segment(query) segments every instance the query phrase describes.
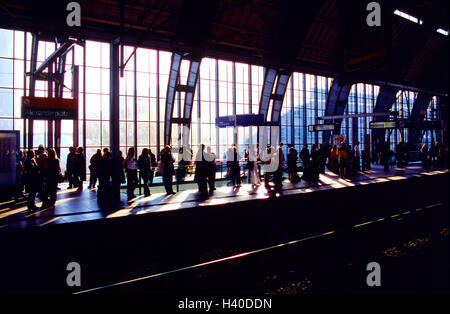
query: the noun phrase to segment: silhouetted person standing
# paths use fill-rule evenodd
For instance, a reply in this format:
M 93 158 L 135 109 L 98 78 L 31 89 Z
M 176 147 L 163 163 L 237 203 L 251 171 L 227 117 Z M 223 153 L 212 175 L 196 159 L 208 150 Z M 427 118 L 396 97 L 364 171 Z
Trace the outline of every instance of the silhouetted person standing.
M 114 166 L 111 152 L 104 148 L 104 152 L 100 160 L 99 165 L 99 171 L 98 173 L 99 183 L 97 191 L 97 198 L 99 202 L 108 201 L 112 199 L 112 190 L 111 181 L 113 174 L 113 170 Z
M 280 143 L 278 147 L 277 156 L 278 154 L 278 167 L 274 174 L 273 178 L 273 182 L 274 182 L 276 188 L 281 188 L 282 186 L 284 167 L 285 169 L 285 158 L 284 153 L 282 149 L 284 143 Z
M 367 148 L 364 148 L 361 153 L 362 165 L 362 171 L 366 171 L 366 169 L 370 170 L 371 168 L 371 163 L 370 152 L 365 149 Z
M 175 194 L 172 187 L 172 178 L 175 173 L 174 168 L 174 160 L 171 151 L 171 147 L 167 144 L 162 151 L 160 155 L 160 159 L 162 166 L 159 171 L 162 172 L 163 181 L 165 188 L 166 192 L 168 195 L 173 194 Z
M 187 173 L 187 169 L 189 164 L 189 160 L 186 159 L 187 155 L 188 154 L 184 155 L 184 151 L 182 146 L 179 150 L 179 156 L 181 156 L 181 157 L 178 163 L 178 167 L 176 171 L 176 177 L 177 183 L 179 183 L 183 182 L 185 178 Z
M 304 143 L 303 148 L 300 152 L 300 158 L 302 162 L 304 168 L 308 167 L 309 166 L 310 156 L 307 144 L 305 144 Z
M 95 189 L 98 177 L 99 165 L 100 160 L 102 156 L 101 150 L 99 148 L 96 153 L 90 159 L 90 163 L 89 167 L 90 171 L 90 177 L 88 189 Z
M 359 172 L 361 168 L 360 166 L 361 160 L 361 153 L 359 145 L 360 144 L 359 141 L 356 141 L 353 151 L 354 151 L 354 157 L 353 168 L 354 172 Z
M 60 167 L 60 163 L 57 155 L 55 150 L 52 148 L 48 150 L 48 157 L 44 163 L 44 171 L 46 186 L 45 199 L 43 202 L 43 207 L 51 207 L 55 205 L 56 200 L 58 177 L 61 171 Z
M 319 176 L 320 161 L 320 153 L 318 149 L 316 144 L 314 144 L 312 145 L 311 154 L 311 170 L 312 178 L 314 181 L 318 180 Z
M 48 156 L 47 150 L 46 150 L 42 144 L 40 144 L 37 151 L 36 160 L 37 163 L 41 169 L 41 171 L 44 166 L 45 161 Z
M 139 169 L 140 177 L 140 178 L 143 182 L 144 193 L 145 197 L 150 196 L 150 190 L 148 186 L 149 180 L 149 176 L 151 165 L 151 161 L 149 155 L 149 150 L 146 148 L 144 148 L 141 154 L 138 159 L 137 164 Z
M 119 150 L 119 162 L 121 166 L 120 168 L 119 177 L 120 183 L 122 184 L 126 183 L 124 168 L 124 163 L 125 159 L 121 150 Z M 114 159 L 114 156 L 113 157 Z
M 327 161 L 327 160 L 329 157 L 329 150 L 326 144 L 325 143 L 321 143 L 319 149 L 320 162 L 319 167 L 319 173 L 325 173 L 325 168 Z
M 258 143 L 257 145 L 256 143 L 255 147 L 251 147 L 249 153 L 249 159 L 248 163 L 249 175 L 250 181 L 253 187 L 254 188 L 255 188 L 260 185 L 260 177 L 258 169 L 258 160 L 260 160 L 259 149 Z
M 134 193 L 134 191 L 137 186 L 137 162 L 135 156 L 135 151 L 134 147 L 130 147 L 128 151 L 127 157 L 125 159 L 123 163 L 123 166 L 125 170 L 127 178 L 127 192 L 128 200 L 130 200 L 136 197 Z
M 438 166 L 440 157 L 439 159 L 440 153 L 439 155 L 440 150 L 440 146 L 439 142 L 435 142 L 434 145 L 431 146 L 429 151 L 430 157 L 430 159 L 432 166 Z
M 156 157 L 151 150 L 150 148 L 149 151 L 149 156 L 151 165 L 149 173 L 149 184 L 150 186 L 153 182 L 154 176 L 154 170 L 157 166 Z
M 287 157 L 287 163 L 289 175 L 289 178 L 290 182 L 295 183 L 299 182 L 300 180 L 297 173 L 297 165 L 298 153 L 296 149 L 291 145 L 289 147 L 289 151 Z
M 83 152 L 84 151 L 83 147 L 79 146 L 77 149 L 76 153 L 73 160 L 73 168 L 75 179 L 75 185 L 78 189 L 80 191 L 83 187 L 83 183 L 86 179 L 86 160 L 85 156 Z
M 384 167 L 384 171 L 388 171 L 389 170 L 389 166 L 390 154 L 389 144 L 388 143 L 384 143 L 381 147 L 380 156 L 380 161 L 381 163 Z
M 68 180 L 69 183 L 68 188 L 69 189 L 73 188 L 75 186 L 74 177 L 74 168 L 73 164 L 74 156 L 76 152 L 74 147 L 72 145 L 69 149 L 69 154 L 67 155 L 66 166 L 66 176 Z
M 427 170 L 430 169 L 430 158 L 428 149 L 428 145 L 427 144 L 423 144 L 420 151 L 420 155 L 422 163 L 422 168 Z
M 340 148 L 339 146 L 338 153 L 338 158 L 339 174 L 341 178 L 345 178 L 348 174 L 347 173 L 348 168 L 347 167 L 348 154 L 346 144 L 344 143 L 343 142 Z
M 35 199 L 36 195 L 40 188 L 40 182 L 41 184 L 40 175 L 40 169 L 35 159 L 35 154 L 33 150 L 29 150 L 26 155 L 26 158 L 24 162 L 25 182 L 26 190 L 28 191 L 27 206 L 28 212 L 33 212 L 39 209 L 35 204 Z
M 244 148 L 243 151 L 243 162 L 244 168 L 243 166 L 244 177 L 245 175 L 246 170 L 248 170 L 248 168 L 249 154 L 246 148 Z M 247 182 L 250 183 L 250 175 L 249 173 Z
M 207 162 L 204 155 L 205 145 L 201 144 L 201 146 L 196 155 L 195 160 L 195 166 L 196 164 L 195 173 L 195 179 L 193 179 L 197 182 L 198 186 L 198 190 L 200 194 L 202 197 L 206 197 L 208 193 L 207 188 L 207 179 L 208 169 Z
M 274 162 L 275 160 L 273 150 L 275 149 L 271 146 L 268 146 L 264 152 L 263 150 L 263 155 L 261 159 L 262 161 L 263 166 L 262 168 L 264 172 L 264 184 L 265 188 L 269 191 L 271 189 L 270 182 L 271 178 L 273 175 L 275 168 Z
M 230 150 L 229 158 L 228 162 L 230 163 L 230 172 L 232 184 L 235 188 L 241 186 L 240 169 L 239 162 L 241 158 L 241 157 L 237 151 L 237 149 L 235 145 L 233 145 L 231 152 Z
M 209 190 L 209 194 L 212 194 L 215 189 L 216 165 L 216 161 L 215 163 L 216 155 L 212 152 L 211 151 L 211 147 L 207 147 L 206 157 L 207 167 L 207 175 Z
M 329 165 L 329 170 L 336 174 L 339 174 L 338 154 L 338 150 L 337 145 L 333 145 L 333 146 L 330 152 Z
M 351 176 L 354 172 L 354 150 L 353 150 L 351 145 L 346 145 L 347 151 L 347 157 L 346 170 L 347 176 Z

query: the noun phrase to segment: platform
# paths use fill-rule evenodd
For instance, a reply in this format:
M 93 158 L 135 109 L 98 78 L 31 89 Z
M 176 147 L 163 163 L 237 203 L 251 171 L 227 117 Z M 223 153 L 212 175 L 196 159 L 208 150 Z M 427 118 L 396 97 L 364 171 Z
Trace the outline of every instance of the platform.
M 172 211 L 260 199 L 281 197 L 287 195 L 309 193 L 324 190 L 349 188 L 360 185 L 374 184 L 382 182 L 405 180 L 412 178 L 445 173 L 449 170 L 436 169 L 432 170 L 424 170 L 419 166 L 411 166 L 404 168 L 393 168 L 386 172 L 380 166 L 374 165 L 371 170 L 359 173 L 351 179 L 342 179 L 330 171 L 320 175 L 319 182 L 307 182 L 303 180 L 299 183 L 293 185 L 285 178 L 283 188 L 279 193 L 268 192 L 263 185 L 254 190 L 250 184 L 243 183 L 239 190 L 226 185 L 226 181 L 217 181 L 217 188 L 213 195 L 206 199 L 201 199 L 194 184 L 187 185 L 185 190 L 174 195 L 168 196 L 163 192 L 156 192 L 164 189 L 160 187 L 151 187 L 153 193 L 150 197 L 139 196 L 130 203 L 126 202 L 126 194 L 122 195 L 122 202 L 112 208 L 103 208 L 97 203 L 95 191 L 85 188 L 81 191 L 70 189 L 61 184 L 62 189 L 59 191 L 55 208 L 44 209 L 28 215 L 25 203 L 14 206 L 4 208 L 0 210 L 0 230 L 20 229 L 34 227 L 40 227 L 55 224 L 62 224 L 102 219 L 111 219 L 133 215 L 150 214 L 159 212 Z

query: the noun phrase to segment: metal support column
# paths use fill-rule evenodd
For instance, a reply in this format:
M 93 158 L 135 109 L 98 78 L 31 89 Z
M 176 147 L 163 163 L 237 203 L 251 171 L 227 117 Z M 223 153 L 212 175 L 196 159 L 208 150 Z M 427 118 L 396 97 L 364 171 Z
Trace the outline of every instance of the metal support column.
M 86 45 L 84 45 L 83 50 L 83 97 L 83 121 L 82 130 L 83 144 L 84 150 L 86 153 L 86 145 L 87 147 L 86 141 L 87 143 L 86 136 Z M 112 91 L 112 85 L 110 85 L 110 91 L 111 89 Z M 117 124 L 117 129 L 119 129 L 119 124 Z M 112 61 L 110 61 L 111 65 Z M 111 84 L 112 80 L 110 83 Z
M 75 100 L 79 98 L 79 66 L 75 65 L 77 66 L 72 66 L 72 96 Z M 73 121 L 73 146 L 77 147 L 79 144 L 79 120 L 77 119 Z
M 291 81 L 290 87 L 291 99 L 291 116 L 291 144 L 295 146 L 295 115 L 294 96 L 294 89 L 293 78 L 291 75 L 292 80 Z
M 160 51 L 158 50 L 156 54 L 156 76 L 157 80 L 156 97 L 157 100 L 156 105 L 157 106 L 156 111 L 156 137 L 156 142 L 157 140 L 156 146 L 157 146 L 156 150 L 157 150 L 155 155 L 156 155 L 157 159 L 161 150 L 160 121 L 160 86 L 159 65 L 159 57 Z
M 308 133 L 307 124 L 307 118 L 306 99 L 306 76 L 303 72 L 302 75 L 302 83 L 303 105 L 303 109 L 302 107 L 303 115 L 303 144 L 307 144 L 307 131 Z
M 172 119 L 174 106 L 176 89 L 178 78 L 179 69 L 181 64 L 182 58 L 181 54 L 177 53 L 173 53 L 172 58 L 167 89 L 166 105 L 165 110 L 164 138 L 164 145 L 169 145 L 171 140 L 171 132 L 172 126 L 171 121 Z
M 350 93 L 351 84 L 342 82 L 339 79 L 335 78 L 333 82 L 327 97 L 325 112 L 326 116 L 331 115 L 342 115 L 344 112 L 347 106 L 349 91 Z M 323 133 L 323 141 L 329 143 L 329 141 L 332 133 L 328 131 Z M 325 121 L 325 123 L 336 123 L 340 125 L 342 123 L 342 119 L 338 119 L 337 121 Z M 340 133 L 340 127 L 332 134 L 339 135 Z M 347 131 L 348 129 L 348 122 L 347 124 Z
M 30 81 L 29 96 L 33 97 L 34 95 L 35 97 L 35 82 L 36 82 L 34 73 L 35 73 L 37 65 L 37 60 L 38 44 L 39 40 L 37 34 L 33 34 L 32 37 L 32 49 L 31 53 L 30 72 Z M 32 149 L 33 147 L 33 119 L 28 119 L 28 149 Z
M 110 140 L 111 150 L 113 154 L 113 162 L 114 166 L 113 171 L 113 179 L 112 183 L 113 193 L 113 197 L 115 201 L 120 201 L 120 174 L 121 168 L 119 156 L 120 142 L 119 138 L 120 134 L 119 121 L 120 114 L 119 97 L 119 48 L 120 44 L 117 40 L 113 40 L 110 45 Z
M 67 51 L 61 55 L 58 61 L 57 66 L 56 72 L 57 74 L 56 78 L 55 91 L 55 97 L 59 98 L 63 98 L 64 78 L 65 69 L 66 61 L 66 55 L 68 51 Z M 61 119 L 56 119 L 55 122 L 55 134 L 54 141 L 57 154 L 60 156 L 61 138 Z
M 353 117 L 351 122 L 352 124 L 352 143 L 351 141 L 352 147 L 358 141 L 359 133 L 358 119 Z M 356 83 L 355 86 L 354 100 L 355 106 L 355 112 L 353 113 L 357 114 L 359 113 L 358 102 L 358 88 Z M 348 144 L 350 144 L 350 141 L 348 141 Z
M 318 94 L 317 79 L 317 75 L 314 75 L 314 81 L 313 79 L 314 87 L 314 122 L 318 116 Z M 318 139 L 318 132 L 314 132 L 314 142 L 317 144 L 319 144 Z
M 396 95 L 399 90 L 389 86 L 381 86 L 376 100 L 376 104 L 373 112 L 376 113 L 389 112 L 396 100 Z M 377 143 L 384 142 L 385 138 L 386 130 L 380 129 L 373 129 L 372 132 L 373 138 L 373 142 Z M 386 116 L 374 117 L 374 121 L 385 121 L 389 118 Z
M 432 99 L 431 95 L 423 93 L 418 93 L 414 101 L 413 106 L 410 117 L 411 121 L 418 123 L 422 122 L 424 119 L 428 108 Z M 415 128 L 410 128 L 408 134 L 408 141 L 411 143 L 417 144 L 421 143 L 422 137 L 422 132 Z
M 236 114 L 237 116 L 236 99 L 236 72 L 235 63 L 233 60 L 232 67 L 232 96 L 233 112 L 234 122 L 235 124 L 233 128 L 233 140 L 237 148 L 238 142 L 238 138 L 237 121 Z
M 248 113 L 251 114 L 252 114 L 252 80 L 251 69 L 251 65 L 248 65 L 248 98 L 249 102 Z M 253 143 L 253 127 L 251 126 L 247 129 L 249 129 L 249 147 L 252 147 Z
M 216 111 L 215 109 L 216 114 L 215 118 L 216 120 L 219 116 L 219 84 L 218 65 L 218 61 L 219 60 L 215 59 L 215 92 L 216 98 L 215 105 Z M 219 147 L 220 137 L 220 130 L 216 123 L 215 129 L 216 127 L 216 155 L 220 157 L 221 159 Z
M 177 53 L 173 53 L 172 58 L 167 91 L 165 114 L 164 135 L 164 144 L 169 145 L 171 141 L 172 123 L 178 124 L 180 128 L 183 127 L 181 131 L 183 145 L 188 145 L 189 134 L 192 117 L 192 112 L 194 95 L 198 79 L 200 63 L 201 59 L 197 56 L 190 56 L 187 54 Z M 190 61 L 188 76 L 186 85 L 181 85 L 179 79 L 179 74 L 181 63 L 183 59 Z M 184 103 L 183 107 L 179 102 L 179 116 L 176 118 L 173 117 L 173 113 L 175 105 L 176 93 L 178 93 L 178 98 L 181 102 L 181 93 L 184 93 Z M 182 106 L 184 110 L 180 110 Z
M 49 147 L 53 148 L 54 144 L 53 140 L 54 136 L 53 124 L 54 120 L 50 119 L 46 121 L 48 126 L 47 129 L 47 147 Z M 46 97 L 52 98 L 53 96 L 53 68 L 54 63 L 50 63 L 48 66 L 48 75 L 47 73 L 48 79 L 48 96 Z
M 133 92 L 133 105 L 134 125 L 134 145 L 135 151 L 136 157 L 138 153 L 137 148 L 138 141 L 137 128 L 138 128 L 137 123 L 137 53 L 135 53 L 134 56 L 133 80 L 134 81 Z M 123 71 L 122 67 L 121 70 Z
M 23 95 L 26 96 L 27 86 L 26 71 L 27 57 L 27 33 L 23 31 L 24 48 L 23 52 L 24 54 L 23 71 L 24 75 L 23 77 L 24 81 L 23 90 Z M 27 136 L 26 138 L 27 131 L 27 124 L 26 119 L 23 119 L 23 126 L 22 143 L 21 148 L 23 149 L 27 148 L 26 147 Z

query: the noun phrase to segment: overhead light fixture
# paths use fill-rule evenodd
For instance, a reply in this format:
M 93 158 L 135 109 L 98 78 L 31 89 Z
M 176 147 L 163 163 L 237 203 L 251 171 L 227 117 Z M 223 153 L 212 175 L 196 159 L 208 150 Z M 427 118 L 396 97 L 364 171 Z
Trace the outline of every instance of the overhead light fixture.
M 448 30 L 445 30 L 441 28 L 440 28 L 436 30 L 437 32 L 443 35 L 448 36 Z
M 423 24 L 423 20 L 418 19 L 418 18 L 400 10 L 396 9 L 394 12 L 394 14 L 408 20 L 417 24 L 421 25 Z

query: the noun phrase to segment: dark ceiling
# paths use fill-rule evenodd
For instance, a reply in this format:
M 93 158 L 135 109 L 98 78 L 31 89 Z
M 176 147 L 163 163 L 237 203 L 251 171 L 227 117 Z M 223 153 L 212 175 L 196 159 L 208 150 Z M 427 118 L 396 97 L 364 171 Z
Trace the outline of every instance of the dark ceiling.
M 344 58 L 349 40 L 365 42 L 365 38 L 355 37 L 349 15 L 351 3 L 365 3 L 359 0 L 316 0 L 312 1 L 284 0 L 279 1 L 261 0 L 132 0 L 128 1 L 106 0 L 80 0 L 82 18 L 80 27 L 68 27 L 65 22 L 68 12 L 64 8 L 69 1 L 55 0 L 26 0 L 0 1 L 0 27 L 19 29 L 41 33 L 48 38 L 70 36 L 106 41 L 120 37 L 123 43 L 148 47 L 188 52 L 201 55 L 271 66 L 278 66 L 309 73 L 316 73 L 353 81 L 376 82 L 387 82 L 447 94 L 448 90 L 448 37 L 435 32 L 437 28 L 448 29 L 448 2 L 424 0 L 378 1 L 382 6 L 389 6 L 387 23 L 383 28 L 382 40 L 365 43 L 373 49 L 387 54 L 377 66 L 355 71 L 345 71 Z M 391 13 L 397 8 L 423 19 L 424 25 L 415 24 Z M 382 44 L 375 47 L 373 42 Z M 349 28 L 352 35 L 346 33 Z

